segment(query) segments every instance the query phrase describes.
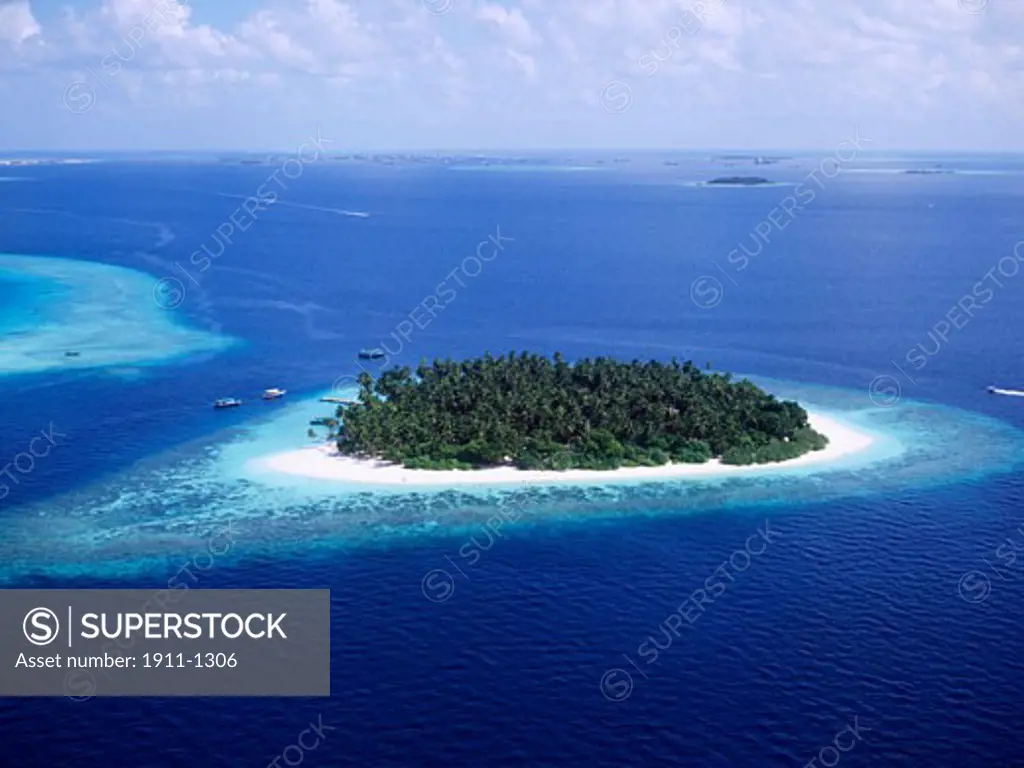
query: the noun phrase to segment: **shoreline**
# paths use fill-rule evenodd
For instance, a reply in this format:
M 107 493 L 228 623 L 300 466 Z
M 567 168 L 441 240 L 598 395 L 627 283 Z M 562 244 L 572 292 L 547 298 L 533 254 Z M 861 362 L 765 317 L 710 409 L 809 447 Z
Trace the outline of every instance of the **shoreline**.
M 810 426 L 830 439 L 826 448 L 781 462 L 746 465 L 724 465 L 717 458 L 702 464 L 668 464 L 655 467 L 626 467 L 614 470 L 522 470 L 511 467 L 500 467 L 477 470 L 415 470 L 378 460 L 358 459 L 339 455 L 333 443 L 256 457 L 248 465 L 258 472 L 365 486 L 446 487 L 521 484 L 557 484 L 630 480 L 654 480 L 714 478 L 768 470 L 772 471 L 818 465 L 824 465 L 868 448 L 877 440 L 873 435 L 860 431 L 829 416 L 809 411 Z

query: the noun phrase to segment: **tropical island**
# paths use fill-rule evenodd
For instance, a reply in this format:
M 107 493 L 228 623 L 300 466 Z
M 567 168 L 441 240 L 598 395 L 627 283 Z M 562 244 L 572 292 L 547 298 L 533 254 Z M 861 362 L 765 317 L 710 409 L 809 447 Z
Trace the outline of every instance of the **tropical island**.
M 768 179 L 761 177 L 731 176 L 729 177 L 719 177 L 704 183 L 711 185 L 744 186 L 770 185 L 774 183 Z
M 781 161 L 794 159 L 792 157 L 782 156 L 760 156 L 744 154 L 729 154 L 725 155 L 715 156 L 711 158 L 711 162 L 732 162 L 741 161 L 752 162 L 756 165 L 762 165 L 775 164 Z
M 701 464 L 715 460 L 722 464 L 745 465 L 786 461 L 826 447 L 829 439 L 810 427 L 807 412 L 795 401 L 781 401 L 747 380 L 734 381 L 730 375 L 703 371 L 692 362 L 620 362 L 602 357 L 569 363 L 557 352 L 552 359 L 525 352 L 496 357 L 487 354 L 474 360 L 422 362 L 415 372 L 406 367 L 391 369 L 375 380 L 363 372 L 357 401 L 337 407 L 337 453 L 352 459 L 382 461 L 413 470 L 460 470 L 502 467 L 523 470 L 614 470 L 626 467 L 655 467 L 667 464 Z

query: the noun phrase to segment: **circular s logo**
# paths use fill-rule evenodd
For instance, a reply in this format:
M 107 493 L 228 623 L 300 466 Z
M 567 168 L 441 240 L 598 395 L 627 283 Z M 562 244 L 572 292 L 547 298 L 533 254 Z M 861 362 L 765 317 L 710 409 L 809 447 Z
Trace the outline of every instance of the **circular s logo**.
M 442 603 L 450 599 L 455 590 L 455 582 L 450 573 L 442 569 L 437 568 L 432 570 L 425 575 L 421 582 L 421 591 L 428 600 L 435 603 Z
M 153 297 L 155 302 L 161 309 L 172 310 L 180 306 L 183 302 L 185 298 L 185 287 L 183 283 L 176 278 L 170 277 L 162 277 L 153 285 Z
M 971 571 L 964 574 L 960 579 L 958 583 L 958 592 L 962 599 L 969 603 L 980 603 L 985 601 L 991 593 L 992 589 L 992 585 L 990 580 L 985 574 L 978 571 Z
M 976 15 L 983 13 L 988 7 L 990 3 L 990 0 L 959 0 L 959 6 L 969 14 Z
M 331 391 L 331 395 L 337 397 L 347 397 L 352 398 L 362 388 L 359 383 L 357 377 L 350 375 L 343 375 L 335 379 L 332 385 Z
M 425 10 L 430 14 L 439 16 L 448 13 L 452 8 L 454 4 L 454 0 L 420 0 Z
M 898 380 L 892 375 L 884 374 L 874 378 L 868 388 L 869 398 L 874 405 L 883 408 L 889 408 L 897 404 L 901 397 L 901 386 Z
M 27 640 L 36 646 L 44 646 L 53 642 L 59 634 L 59 621 L 57 615 L 48 608 L 39 607 L 31 610 L 27 613 L 23 621 L 23 631 Z
M 634 685 L 632 677 L 624 669 L 614 668 L 605 672 L 600 681 L 600 689 L 603 696 L 608 700 L 614 702 L 620 702 L 626 700 L 633 693 Z
M 78 702 L 86 701 L 92 698 L 96 691 L 96 678 L 89 670 L 75 669 L 69 671 L 65 678 L 64 685 L 65 696 L 73 701 Z
M 710 309 L 715 307 L 721 302 L 724 295 L 724 286 L 716 277 L 704 275 L 694 280 L 690 288 L 690 297 L 692 302 L 701 309 Z
M 75 114 L 83 114 L 89 112 L 95 104 L 96 100 L 96 91 L 88 82 L 77 80 L 71 83 L 65 88 L 63 96 L 63 102 L 66 108 L 71 112 Z
M 613 80 L 606 84 L 601 92 L 600 101 L 603 108 L 608 112 L 615 114 L 620 114 L 626 111 L 631 105 L 633 101 L 633 94 L 629 85 L 623 81 Z

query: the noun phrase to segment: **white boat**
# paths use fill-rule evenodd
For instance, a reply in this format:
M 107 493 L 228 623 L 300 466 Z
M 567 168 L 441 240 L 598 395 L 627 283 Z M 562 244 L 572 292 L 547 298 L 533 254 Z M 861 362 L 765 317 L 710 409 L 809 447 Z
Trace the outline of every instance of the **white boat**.
M 995 394 L 1009 396 L 1024 397 L 1024 391 L 1011 389 L 999 388 L 990 385 L 986 390 L 991 394 Z
M 279 399 L 285 395 L 287 391 L 283 389 L 275 388 L 271 388 L 263 391 L 262 399 L 267 400 Z

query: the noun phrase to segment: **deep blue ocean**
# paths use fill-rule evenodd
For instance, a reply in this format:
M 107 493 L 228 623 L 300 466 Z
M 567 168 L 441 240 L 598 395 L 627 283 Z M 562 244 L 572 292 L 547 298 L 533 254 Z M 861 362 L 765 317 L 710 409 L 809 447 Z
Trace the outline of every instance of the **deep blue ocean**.
M 814 188 L 814 199 L 758 241 L 752 233 L 829 153 L 801 155 L 768 167 L 627 153 L 520 167 L 461 168 L 409 162 L 311 164 L 225 246 L 214 234 L 277 167 L 200 158 L 108 160 L 90 165 L 10 169 L 0 188 L 0 253 L 127 267 L 146 279 L 141 294 L 124 272 L 98 269 L 85 285 L 0 266 L 0 461 L 10 463 L 41 430 L 57 430 L 56 446 L 0 498 L 0 569 L 5 587 L 162 587 L 202 549 L 208 531 L 234 516 L 253 527 L 193 588 L 329 588 L 332 592 L 332 696 L 328 699 L 0 699 L 0 741 L 9 762 L 29 766 L 263 766 L 297 760 L 290 747 L 310 722 L 326 725 L 317 749 L 301 754 L 308 766 L 785 766 L 959 766 L 1024 765 L 1018 723 L 1024 698 L 1024 487 L 1016 449 L 1024 444 L 1024 399 L 987 395 L 987 384 L 1024 388 L 1024 278 L 1013 248 L 1024 239 L 1024 159 L 1000 156 L 859 158 Z M 836 474 L 722 485 L 694 494 L 684 487 L 563 489 L 534 494 L 535 513 L 507 525 L 471 567 L 457 554 L 488 514 L 488 498 L 451 497 L 441 506 L 426 494 L 364 500 L 361 517 L 328 496 L 307 505 L 242 481 L 214 477 L 211 463 L 269 418 L 360 373 L 356 350 L 388 343 L 401 322 L 411 325 L 397 362 L 525 349 L 576 357 L 679 358 L 777 381 L 918 443 L 909 455 Z M 764 525 L 779 533 L 694 621 L 666 620 Z M 423 328 L 409 323 L 410 313 L 457 270 L 456 296 Z M 289 389 L 287 401 L 215 413 L 208 404 L 221 396 L 252 397 L 271 385 Z M 779 186 L 715 189 L 692 183 L 725 174 L 770 176 Z M 449 572 L 454 592 L 437 602 L 423 583 L 437 568 Z M 963 173 L 910 175 L 900 171 L 938 164 Z M 191 256 L 205 246 L 213 257 L 202 271 Z

